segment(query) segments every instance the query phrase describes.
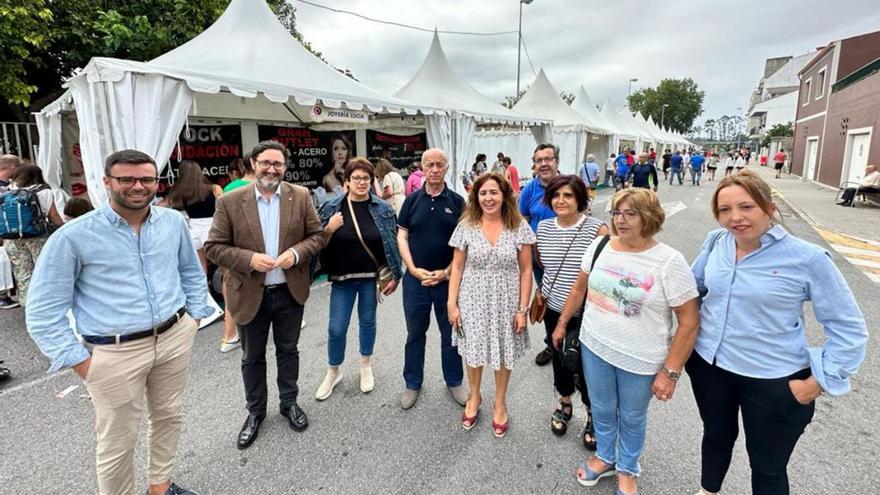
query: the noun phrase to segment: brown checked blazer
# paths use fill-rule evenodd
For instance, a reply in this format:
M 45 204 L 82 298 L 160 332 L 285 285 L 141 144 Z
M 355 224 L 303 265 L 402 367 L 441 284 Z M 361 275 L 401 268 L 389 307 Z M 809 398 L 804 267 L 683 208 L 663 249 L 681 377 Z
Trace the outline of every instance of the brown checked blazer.
M 238 325 L 244 325 L 253 320 L 261 304 L 265 274 L 251 269 L 250 262 L 254 253 L 266 253 L 256 199 L 255 184 L 250 184 L 227 193 L 218 200 L 209 237 L 204 247 L 207 257 L 210 261 L 227 270 L 225 281 L 227 290 L 226 303 Z M 288 288 L 296 301 L 303 305 L 308 298 L 310 287 L 309 259 L 321 250 L 325 242 L 325 235 L 307 188 L 282 182 L 280 186 L 280 204 L 279 255 L 293 246 L 299 256 L 299 263 L 284 271 Z

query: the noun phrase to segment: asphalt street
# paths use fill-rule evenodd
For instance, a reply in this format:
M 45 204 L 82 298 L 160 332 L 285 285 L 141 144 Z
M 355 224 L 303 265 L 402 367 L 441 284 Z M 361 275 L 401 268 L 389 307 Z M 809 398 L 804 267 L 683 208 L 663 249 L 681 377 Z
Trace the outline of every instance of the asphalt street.
M 450 399 L 441 377 L 436 326 L 429 333 L 425 385 L 417 405 L 409 411 L 401 411 L 404 316 L 400 290 L 380 305 L 374 363 L 376 389 L 364 396 L 358 388 L 356 316 L 351 323 L 343 381 L 329 400 L 319 403 L 312 397 L 325 371 L 329 286 L 316 286 L 306 307 L 307 326 L 301 337 L 300 404 L 310 417 L 311 425 L 305 433 L 295 433 L 277 412 L 277 390 L 270 384 L 270 414 L 255 444 L 245 452 L 236 449 L 235 440 L 245 414 L 238 353 L 219 353 L 220 323 L 204 329 L 197 337 L 185 402 L 185 422 L 179 450 L 177 481 L 204 494 L 287 493 L 614 493 L 614 482 L 605 481 L 588 490 L 575 483 L 575 469 L 586 453 L 577 438 L 584 412 L 578 409 L 567 437 L 554 437 L 548 422 L 556 403 L 550 367 L 538 368 L 531 358 L 543 346 L 544 326 L 531 327 L 532 351 L 514 369 L 509 394 L 510 431 L 505 439 L 494 439 L 489 422 L 494 388 L 490 373 L 484 379 L 482 416 L 473 431 L 463 431 L 458 422 L 462 409 Z M 0 493 L 75 494 L 95 492 L 93 409 L 81 381 L 69 371 L 46 376 L 47 363 L 25 333 L 22 310 L 8 310 L 0 314 L 0 356 L 16 375 L 0 391 Z M 869 341 L 868 358 L 853 381 L 853 393 L 841 398 L 819 397 L 815 418 L 795 451 L 789 470 L 793 494 L 872 493 L 880 491 L 878 440 L 880 381 L 876 339 Z M 701 426 L 686 374 L 670 403 L 652 402 L 642 465 L 641 491 L 645 494 L 692 494 L 698 489 Z M 659 237 L 692 260 L 707 232 L 717 226 L 708 209 L 714 182 L 705 182 L 702 187 L 661 185 L 660 196 L 671 215 Z M 832 253 L 861 306 L 873 334 L 880 317 L 877 301 L 878 285 L 836 253 Z M 741 436 L 723 491 L 728 494 L 750 493 L 748 461 Z M 799 237 L 827 246 L 813 229 L 783 205 L 786 226 Z M 137 456 L 137 474 L 140 487 L 146 485 L 143 429 Z M 819 344 L 824 336 L 807 308 L 808 339 Z M 599 195 L 594 213 L 604 219 L 607 190 Z M 274 382 L 275 370 L 270 359 L 269 380 Z

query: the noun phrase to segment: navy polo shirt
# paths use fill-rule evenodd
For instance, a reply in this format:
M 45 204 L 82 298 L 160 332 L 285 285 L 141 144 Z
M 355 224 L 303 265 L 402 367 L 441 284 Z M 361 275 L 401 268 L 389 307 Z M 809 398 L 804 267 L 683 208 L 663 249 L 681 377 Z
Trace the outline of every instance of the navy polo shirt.
M 402 206 L 398 218 L 398 227 L 408 232 L 408 242 L 413 262 L 416 267 L 431 271 L 443 269 L 449 266 L 453 257 L 453 248 L 448 245 L 449 240 L 457 225 L 465 205 L 465 200 L 458 194 L 445 187 L 441 193 L 432 197 L 422 188 L 407 196 Z

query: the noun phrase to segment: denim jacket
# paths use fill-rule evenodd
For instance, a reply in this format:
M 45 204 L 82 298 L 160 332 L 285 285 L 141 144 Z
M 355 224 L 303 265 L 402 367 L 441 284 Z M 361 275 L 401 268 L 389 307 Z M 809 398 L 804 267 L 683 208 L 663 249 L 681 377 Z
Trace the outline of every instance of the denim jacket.
M 397 219 L 394 209 L 371 191 L 369 210 L 382 238 L 386 260 L 394 278 L 398 281 L 402 276 L 402 262 L 397 243 Z M 348 194 L 343 194 L 330 199 L 322 205 L 318 213 L 322 226 L 326 228 L 330 218 L 341 210 L 345 203 Z

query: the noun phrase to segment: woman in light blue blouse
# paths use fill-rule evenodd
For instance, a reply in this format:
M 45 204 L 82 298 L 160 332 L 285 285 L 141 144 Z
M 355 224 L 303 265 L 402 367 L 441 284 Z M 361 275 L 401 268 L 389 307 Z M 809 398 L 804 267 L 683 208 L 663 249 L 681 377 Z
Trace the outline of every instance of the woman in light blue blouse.
M 738 433 L 738 416 L 741 412 L 752 473 L 752 494 L 789 494 L 787 464 L 798 440 L 813 417 L 816 397 L 821 394 L 842 395 L 850 391 L 850 379 L 865 357 L 867 326 L 850 290 L 827 251 L 790 234 L 774 219 L 779 218 L 771 196 L 771 188 L 756 174 L 746 171 L 721 181 L 712 198 L 712 212 L 723 228 L 710 233 L 692 267 L 701 294 L 705 294 L 701 309 L 701 327 L 692 356 L 686 366 L 703 423 L 701 487 L 700 495 L 718 493 L 731 461 L 731 455 Z M 811 301 L 815 315 L 827 337 L 823 347 L 808 348 L 802 315 L 805 301 Z

